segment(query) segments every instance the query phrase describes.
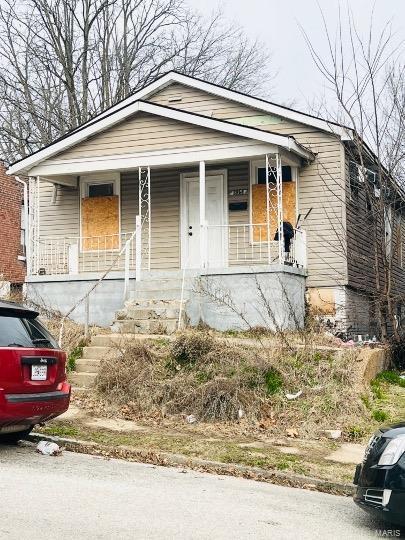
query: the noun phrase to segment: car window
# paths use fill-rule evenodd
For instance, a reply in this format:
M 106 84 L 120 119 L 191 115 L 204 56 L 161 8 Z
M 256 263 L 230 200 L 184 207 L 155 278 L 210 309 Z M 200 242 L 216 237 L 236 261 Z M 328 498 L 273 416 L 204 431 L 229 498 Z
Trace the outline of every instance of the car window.
M 42 345 L 51 348 L 58 348 L 58 345 L 56 341 L 53 337 L 48 331 L 41 323 L 38 319 L 25 319 L 24 322 L 27 328 L 31 338 L 35 342 L 42 341 Z
M 57 344 L 54 339 L 38 320 L 32 319 L 22 319 L 15 317 L 0 316 L 0 347 L 22 347 L 57 348 Z

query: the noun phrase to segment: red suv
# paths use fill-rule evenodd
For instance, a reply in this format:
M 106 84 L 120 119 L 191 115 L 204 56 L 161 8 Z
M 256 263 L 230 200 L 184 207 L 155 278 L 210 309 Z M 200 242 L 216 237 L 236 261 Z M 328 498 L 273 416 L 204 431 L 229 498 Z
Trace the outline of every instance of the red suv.
M 37 312 L 15 303 L 0 301 L 0 442 L 12 443 L 28 435 L 35 425 L 51 419 L 65 412 L 69 406 L 71 388 L 66 379 L 66 355 L 58 346 L 55 340 L 39 321 Z

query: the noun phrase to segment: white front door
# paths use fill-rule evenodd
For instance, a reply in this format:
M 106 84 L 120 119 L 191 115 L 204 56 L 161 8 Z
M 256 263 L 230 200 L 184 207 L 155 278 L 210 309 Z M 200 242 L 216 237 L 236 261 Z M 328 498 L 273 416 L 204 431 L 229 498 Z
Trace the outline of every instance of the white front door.
M 224 205 L 224 175 L 206 175 L 206 221 L 208 222 L 207 237 L 207 263 L 208 267 L 215 268 L 223 267 L 225 259 L 226 232 L 223 226 L 225 224 Z M 183 267 L 188 268 L 200 268 L 201 264 L 200 231 L 199 192 L 199 177 L 186 177 L 183 181 L 183 201 L 182 262 Z

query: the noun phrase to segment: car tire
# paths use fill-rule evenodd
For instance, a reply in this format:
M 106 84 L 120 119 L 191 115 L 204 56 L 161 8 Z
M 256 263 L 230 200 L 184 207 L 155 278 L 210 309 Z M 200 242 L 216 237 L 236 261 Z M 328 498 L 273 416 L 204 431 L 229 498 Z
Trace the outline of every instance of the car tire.
M 32 430 L 34 426 L 31 426 L 31 427 L 22 431 L 15 432 L 11 433 L 0 434 L 0 444 L 13 445 L 17 445 L 18 441 L 25 438 L 29 435 Z

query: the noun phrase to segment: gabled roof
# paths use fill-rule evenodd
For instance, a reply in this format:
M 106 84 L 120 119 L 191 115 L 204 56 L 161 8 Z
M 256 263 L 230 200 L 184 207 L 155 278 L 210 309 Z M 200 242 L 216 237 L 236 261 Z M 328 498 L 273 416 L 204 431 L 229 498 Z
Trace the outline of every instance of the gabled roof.
M 301 145 L 292 137 L 262 130 L 258 128 L 245 126 L 219 119 L 216 119 L 199 114 L 151 103 L 135 98 L 138 94 L 130 97 L 96 117 L 79 128 L 65 135 L 51 144 L 12 164 L 8 170 L 8 174 L 28 173 L 31 168 L 45 160 L 68 149 L 93 136 L 117 124 L 139 112 L 144 112 L 199 126 L 218 131 L 256 140 L 281 147 L 296 154 L 305 159 L 312 160 L 314 156 L 312 152 Z
M 193 88 L 260 110 L 320 129 L 320 130 L 336 134 L 347 140 L 348 133 L 352 131 L 350 127 L 309 114 L 259 98 L 254 97 L 235 90 L 231 90 L 222 86 L 193 77 L 179 73 L 175 71 L 170 71 L 133 94 L 124 99 L 85 124 L 87 125 L 124 105 L 131 103 L 136 100 L 145 100 L 157 92 L 174 83 L 176 83 Z

